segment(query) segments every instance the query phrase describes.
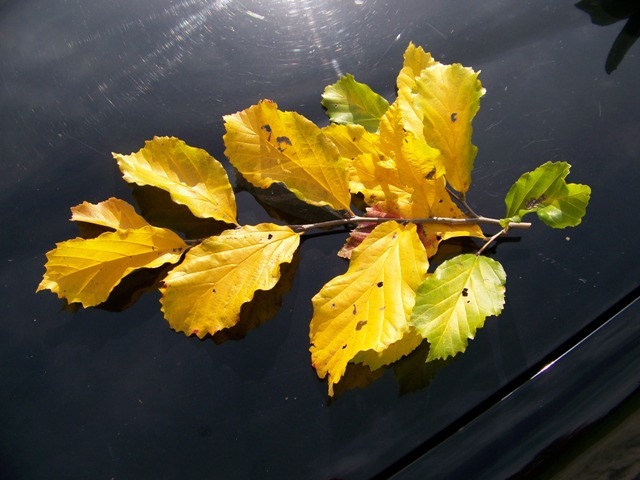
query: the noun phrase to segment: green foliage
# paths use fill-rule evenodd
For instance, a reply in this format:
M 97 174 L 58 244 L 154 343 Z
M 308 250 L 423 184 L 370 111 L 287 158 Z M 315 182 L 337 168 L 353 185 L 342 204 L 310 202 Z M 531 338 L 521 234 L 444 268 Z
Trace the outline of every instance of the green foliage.
M 561 228 L 578 226 L 586 212 L 586 208 L 590 198 L 591 190 L 589 186 L 578 184 L 567 184 L 564 179 L 569 174 L 570 166 L 567 162 L 547 162 L 531 172 L 523 174 L 508 192 L 505 201 L 507 208 L 507 218 L 503 222 L 503 226 L 510 222 L 519 222 L 526 214 L 535 212 L 541 221 L 553 228 Z
M 326 108 L 328 116 L 333 123 L 340 124 L 355 124 L 364 126 L 369 132 L 376 132 L 381 118 L 389 107 L 389 103 L 381 96 L 376 93 L 367 85 L 356 81 L 352 75 L 347 74 L 335 83 L 327 87 L 322 95 L 322 105 Z
M 422 337 L 428 340 L 431 347 L 427 359 L 444 359 L 466 350 L 467 339 L 473 339 L 477 329 L 482 327 L 487 316 L 501 314 L 504 302 L 506 275 L 500 263 L 485 256 L 470 254 L 463 254 L 441 264 L 419 287 L 410 323 Z
M 93 228 L 93 235 L 61 242 L 47 254 L 46 272 L 37 290 L 49 289 L 61 298 L 89 307 L 103 304 L 134 272 L 153 272 L 159 285 L 163 315 L 174 330 L 199 337 L 238 338 L 267 319 L 293 280 L 301 236 L 317 228 L 354 227 L 340 255 L 350 260 L 346 273 L 327 282 L 312 299 L 314 311 L 310 326 L 311 361 L 319 377 L 328 379 L 329 394 L 352 385 L 362 385 L 379 377 L 381 369 L 392 363 L 399 377 L 406 378 L 409 364 L 429 362 L 418 385 L 429 380 L 446 359 L 464 351 L 487 317 L 499 315 L 504 305 L 506 274 L 498 261 L 482 255 L 489 245 L 515 228 L 528 228 L 521 218 L 534 211 L 544 223 L 557 229 L 580 224 L 591 194 L 588 186 L 565 183 L 570 167 L 565 162 L 547 163 L 521 177 L 506 195 L 507 214 L 504 219 L 487 218 L 472 211 L 466 200 L 477 149 L 471 142 L 472 122 L 485 91 L 472 68 L 438 63 L 420 47 L 409 44 L 397 80 L 398 96 L 391 104 L 349 74 L 325 90 L 321 100 L 332 123 L 322 129 L 298 113 L 281 111 L 274 102 L 266 100 L 225 118 L 225 155 L 259 200 L 266 190 L 284 186 L 290 194 L 285 203 L 295 198 L 332 217 L 327 220 L 285 225 L 270 223 L 243 226 L 237 219 L 235 195 L 223 165 L 204 151 L 173 137 L 155 137 L 136 153 L 114 155 L 125 180 L 141 188 L 158 190 L 170 200 L 171 219 L 190 211 L 204 237 L 185 241 L 170 229 L 149 225 L 153 212 L 140 216 L 130 204 L 114 198 L 98 204 L 84 203 L 72 209 L 74 221 Z M 460 236 L 481 240 L 476 252 L 457 255 L 428 272 L 441 243 Z M 486 238 L 481 226 L 499 229 Z M 160 198 L 137 190 L 136 198 Z M 179 221 L 174 229 L 196 224 L 191 221 Z

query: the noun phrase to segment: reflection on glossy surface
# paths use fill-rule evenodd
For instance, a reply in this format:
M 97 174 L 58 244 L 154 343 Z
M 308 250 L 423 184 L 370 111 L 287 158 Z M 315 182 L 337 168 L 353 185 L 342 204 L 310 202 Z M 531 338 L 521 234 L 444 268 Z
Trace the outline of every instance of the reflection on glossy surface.
M 630 206 L 640 204 L 640 113 L 640 65 L 631 50 L 614 76 L 604 75 L 601 66 L 611 43 L 611 29 L 597 27 L 570 1 L 517 2 L 449 0 L 376 0 L 293 3 L 243 0 L 220 2 L 25 0 L 0 5 L 0 141 L 2 145 L 0 293 L 4 316 L 0 325 L 0 412 L 0 475 L 4 478 L 211 478 L 212 472 L 221 478 L 369 478 L 446 428 L 557 347 L 639 284 L 638 224 L 626 221 Z M 176 135 L 222 159 L 222 117 L 267 97 L 318 122 L 325 118 L 319 105 L 322 89 L 337 78 L 335 65 L 386 96 L 392 96 L 400 57 L 409 40 L 427 47 L 438 58 L 479 68 L 487 91 L 473 134 L 479 148 L 471 206 L 496 216 L 503 213 L 495 198 L 503 198 L 513 178 L 546 160 L 567 160 L 594 191 L 588 219 L 571 236 L 534 227 L 524 241 L 496 249 L 496 256 L 509 272 L 507 309 L 497 321 L 490 323 L 464 355 L 439 372 L 426 388 L 400 397 L 391 371 L 366 389 L 351 390 L 327 408 L 325 387 L 308 367 L 309 299 L 327 280 L 343 272 L 346 265 L 334 255 L 344 242 L 341 235 L 312 238 L 303 243 L 296 284 L 284 297 L 280 314 L 241 341 L 214 345 L 171 333 L 158 310 L 157 298 L 144 295 L 134 307 L 116 315 L 94 309 L 74 314 L 59 312 L 57 299 L 33 293 L 43 273 L 44 254 L 56 241 L 76 235 L 67 209 L 85 199 L 97 202 L 112 196 L 131 198 L 109 152 L 136 150 L 153 135 Z M 504 431 L 493 423 L 465 449 L 446 451 L 435 464 L 489 449 L 486 433 Z M 238 195 L 239 208 L 248 212 L 242 222 L 255 223 L 269 218 L 248 194 Z M 323 49 L 319 49 L 307 23 L 312 15 Z M 629 372 L 638 372 L 637 357 L 628 359 Z M 602 370 L 621 389 L 625 380 Z M 557 364 L 537 379 L 554 378 Z M 589 389 L 597 399 L 598 384 Z M 593 376 L 581 375 L 586 385 Z

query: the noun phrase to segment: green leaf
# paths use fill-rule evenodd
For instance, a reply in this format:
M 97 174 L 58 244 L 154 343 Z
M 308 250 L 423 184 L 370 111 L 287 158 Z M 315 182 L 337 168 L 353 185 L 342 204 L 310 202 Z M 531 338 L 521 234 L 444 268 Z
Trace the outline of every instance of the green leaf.
M 326 87 L 322 97 L 322 104 L 327 110 L 328 115 L 332 122 L 342 124 L 358 124 L 363 126 L 370 132 L 377 131 L 380 119 L 389 107 L 388 101 L 375 92 L 367 85 L 356 81 L 351 74 L 342 77 L 335 83 Z
M 482 327 L 487 316 L 499 314 L 502 310 L 504 302 L 506 275 L 500 263 L 487 257 L 470 254 L 466 254 L 455 257 L 441 264 L 430 277 L 423 282 L 418 289 L 410 323 L 431 344 L 427 361 L 446 358 L 465 351 L 468 339 L 473 339 L 477 329 Z
M 570 170 L 570 165 L 565 162 L 547 162 L 531 172 L 523 174 L 510 189 L 505 199 L 507 210 L 507 218 L 501 221 L 504 226 L 511 221 L 518 222 L 528 213 L 536 212 L 541 221 L 553 228 L 563 228 L 580 224 L 590 198 L 591 190 L 589 186 L 578 184 L 567 184 L 564 180 Z

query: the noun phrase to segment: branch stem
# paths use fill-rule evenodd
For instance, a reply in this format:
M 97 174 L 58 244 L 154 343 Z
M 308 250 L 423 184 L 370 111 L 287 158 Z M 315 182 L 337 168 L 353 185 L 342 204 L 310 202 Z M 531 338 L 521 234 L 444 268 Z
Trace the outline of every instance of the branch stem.
M 397 221 L 403 223 L 428 224 L 465 225 L 483 224 L 494 225 L 502 227 L 499 219 L 477 216 L 469 218 L 431 217 L 427 218 L 389 218 L 353 216 L 347 218 L 327 221 L 307 224 L 293 225 L 289 225 L 290 228 L 298 233 L 303 234 L 313 229 L 332 228 L 362 223 L 383 223 L 387 221 Z M 515 228 L 526 229 L 530 227 L 532 223 L 526 222 L 510 222 L 504 230 Z
M 508 226 L 507 226 L 486 240 L 484 244 L 476 253 L 476 255 L 480 255 L 492 244 L 502 235 L 506 235 L 510 227 Z

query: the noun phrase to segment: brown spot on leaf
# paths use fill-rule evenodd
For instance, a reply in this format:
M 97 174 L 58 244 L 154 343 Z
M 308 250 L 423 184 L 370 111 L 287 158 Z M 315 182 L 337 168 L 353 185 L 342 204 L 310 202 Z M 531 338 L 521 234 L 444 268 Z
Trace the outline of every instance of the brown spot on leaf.
M 276 140 L 278 145 L 278 149 L 281 153 L 283 151 L 288 147 L 286 146 L 291 146 L 292 144 L 289 138 L 285 136 L 278 136 Z
M 464 287 L 466 288 L 463 288 L 462 292 L 461 292 L 463 297 L 467 297 L 468 295 L 468 288 Z
M 358 331 L 362 329 L 367 323 L 366 319 L 365 321 L 361 321 L 357 322 L 356 327 L 356 331 Z

